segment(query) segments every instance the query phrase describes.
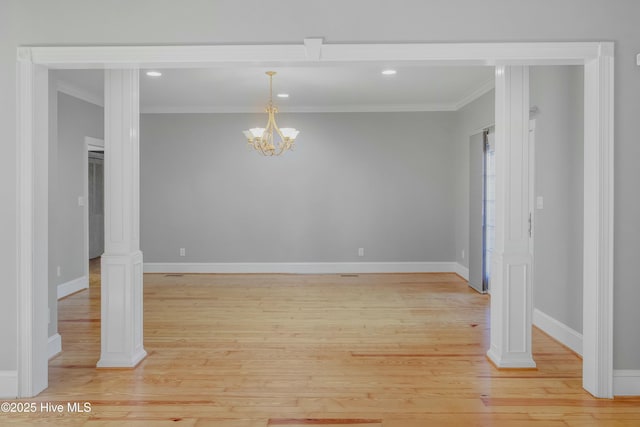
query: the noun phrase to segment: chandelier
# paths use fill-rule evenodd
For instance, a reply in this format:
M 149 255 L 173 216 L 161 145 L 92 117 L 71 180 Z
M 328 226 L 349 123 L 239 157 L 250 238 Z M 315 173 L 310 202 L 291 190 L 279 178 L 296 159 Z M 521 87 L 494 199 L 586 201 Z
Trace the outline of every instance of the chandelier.
M 269 102 L 265 110 L 268 114 L 268 121 L 265 128 L 252 128 L 243 132 L 248 141 L 249 146 L 265 156 L 278 156 L 285 152 L 294 148 L 294 143 L 299 131 L 294 128 L 278 128 L 275 119 L 275 115 L 278 111 L 272 100 L 272 82 L 273 76 L 277 73 L 274 71 L 267 71 L 266 73 L 269 77 L 269 85 L 270 95 Z M 280 139 L 276 147 L 274 143 L 274 130 Z

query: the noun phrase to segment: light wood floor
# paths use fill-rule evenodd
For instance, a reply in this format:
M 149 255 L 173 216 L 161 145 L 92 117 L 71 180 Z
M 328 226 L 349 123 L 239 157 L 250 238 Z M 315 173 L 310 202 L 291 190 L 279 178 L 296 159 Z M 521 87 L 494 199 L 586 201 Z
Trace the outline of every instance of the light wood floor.
M 0 424 L 11 422 L 76 426 L 191 426 L 246 427 L 336 426 L 363 427 L 486 426 L 544 427 L 569 426 L 640 426 L 640 399 L 597 400 L 581 389 L 581 359 L 536 329 L 533 333 L 537 370 L 497 370 L 485 359 L 489 336 L 489 299 L 470 290 L 464 281 L 454 274 L 312 275 L 145 275 L 145 347 L 150 355 L 135 369 L 95 369 L 99 356 L 100 302 L 99 278 L 93 268 L 91 289 L 68 297 L 59 303 L 59 326 L 65 352 L 50 361 L 49 389 L 29 402 L 91 402 L 91 412 L 86 414 L 0 416 Z

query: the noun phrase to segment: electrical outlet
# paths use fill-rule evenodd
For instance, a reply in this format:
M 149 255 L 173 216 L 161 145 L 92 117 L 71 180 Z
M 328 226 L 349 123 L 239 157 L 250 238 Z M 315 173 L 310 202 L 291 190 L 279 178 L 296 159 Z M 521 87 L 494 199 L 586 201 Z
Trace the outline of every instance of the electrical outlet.
M 465 250 L 463 249 L 461 253 L 462 259 L 465 259 Z
M 186 252 L 185 248 L 180 248 L 179 252 L 181 257 L 182 257 L 186 256 Z
M 61 266 L 57 266 L 56 273 L 58 278 L 59 277 L 61 276 Z
M 363 257 L 364 255 L 364 248 L 359 248 L 358 251 L 358 255 L 359 257 Z

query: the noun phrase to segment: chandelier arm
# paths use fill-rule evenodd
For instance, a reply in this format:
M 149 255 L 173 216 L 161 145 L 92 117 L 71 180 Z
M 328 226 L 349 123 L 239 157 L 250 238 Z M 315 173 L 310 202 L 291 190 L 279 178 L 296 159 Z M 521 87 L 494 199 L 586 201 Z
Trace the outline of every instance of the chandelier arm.
M 277 133 L 280 137 L 282 142 L 283 141 L 284 143 L 285 139 L 286 139 L 277 125 L 275 121 L 275 117 L 274 117 L 273 122 L 274 128 L 277 132 Z
M 269 121 L 268 125 L 272 125 L 271 130 L 275 129 L 276 133 L 280 138 L 280 142 L 278 145 L 279 150 L 277 154 L 278 156 L 284 152 L 290 149 L 293 143 L 293 141 L 285 137 L 276 123 L 275 114 L 277 112 L 277 108 L 273 106 L 270 112 L 269 117 Z

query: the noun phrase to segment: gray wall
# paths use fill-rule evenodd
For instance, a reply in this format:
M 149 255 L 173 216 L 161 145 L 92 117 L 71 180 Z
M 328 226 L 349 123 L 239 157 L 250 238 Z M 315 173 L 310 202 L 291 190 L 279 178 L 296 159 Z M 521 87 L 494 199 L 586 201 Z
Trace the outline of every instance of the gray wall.
M 455 200 L 456 208 L 454 216 L 455 220 L 455 261 L 468 268 L 469 264 L 469 185 L 470 180 L 469 176 L 470 166 L 469 158 L 470 154 L 469 145 L 471 136 L 485 128 L 494 124 L 495 110 L 495 91 L 493 89 L 455 113 L 456 120 L 454 131 L 454 147 L 456 162 L 456 173 L 454 177 L 455 187 Z M 462 255 L 463 250 L 465 254 L 464 259 Z
M 615 284 L 614 367 L 618 369 L 640 369 L 640 335 L 635 333 L 635 325 L 640 324 L 640 311 L 636 309 L 640 296 L 640 288 L 637 284 L 637 257 L 640 252 L 640 201 L 638 194 L 640 147 L 638 143 L 640 100 L 640 70 L 634 58 L 640 50 L 640 28 L 637 24 L 640 8 L 638 0 L 579 0 L 526 2 L 461 0 L 433 2 L 406 0 L 399 2 L 360 0 L 349 1 L 329 0 L 314 3 L 290 0 L 238 2 L 189 0 L 180 2 L 150 0 L 130 1 L 67 0 L 63 2 L 46 2 L 35 0 L 4 0 L 0 7 L 0 94 L 14 94 L 16 86 L 16 47 L 27 45 L 289 43 L 300 44 L 305 37 L 322 36 L 328 43 L 375 42 L 589 41 L 603 40 L 616 42 L 615 101 Z M 0 98 L 0 199 L 9 202 L 0 204 L 0 269 L 2 273 L 0 308 L 0 342 L 8 344 L 0 346 L 0 370 L 16 370 L 16 336 L 16 184 L 16 109 L 14 95 Z M 272 25 L 285 19 L 288 25 Z M 250 7 L 255 13 L 244 13 Z
M 301 130 L 296 150 L 280 157 L 266 158 L 249 150 L 241 131 L 266 121 L 265 115 L 227 114 L 179 114 L 141 115 L 141 245 L 147 262 L 336 262 L 359 261 L 453 261 L 453 178 L 455 174 L 451 135 L 454 113 L 427 113 L 373 113 L 281 114 L 278 119 L 281 126 L 292 125 Z M 365 257 L 357 257 L 358 247 L 365 248 Z M 186 257 L 178 257 L 180 247 L 186 248 Z
M 64 283 L 77 278 L 83 276 L 86 262 L 84 250 L 84 207 L 78 205 L 78 197 L 84 195 L 84 182 L 86 178 L 83 173 L 84 163 L 88 161 L 85 149 L 85 136 L 102 139 L 104 132 L 104 117 L 103 108 L 59 92 L 58 97 L 58 160 L 57 221 L 50 232 L 57 243 L 57 249 L 55 253 L 50 255 L 50 262 L 56 266 L 61 266 L 61 275 L 58 283 Z
M 87 160 L 85 141 L 86 136 L 102 139 L 104 132 L 104 117 L 103 108 L 63 93 L 57 93 L 57 156 L 55 181 L 50 182 L 49 249 L 49 273 L 50 285 L 49 302 L 52 318 L 49 328 L 49 337 L 57 332 L 57 285 L 82 277 L 87 260 L 84 250 L 84 207 L 78 206 L 78 197 L 84 195 L 84 164 Z M 61 266 L 61 276 L 57 277 L 57 266 Z
M 583 203 L 583 147 L 584 107 L 583 98 L 584 68 L 580 66 L 567 67 L 530 67 L 530 98 L 532 106 L 537 106 L 535 140 L 536 147 L 535 195 L 544 197 L 544 209 L 535 209 L 534 258 L 534 307 L 556 319 L 577 331 L 582 333 Z

